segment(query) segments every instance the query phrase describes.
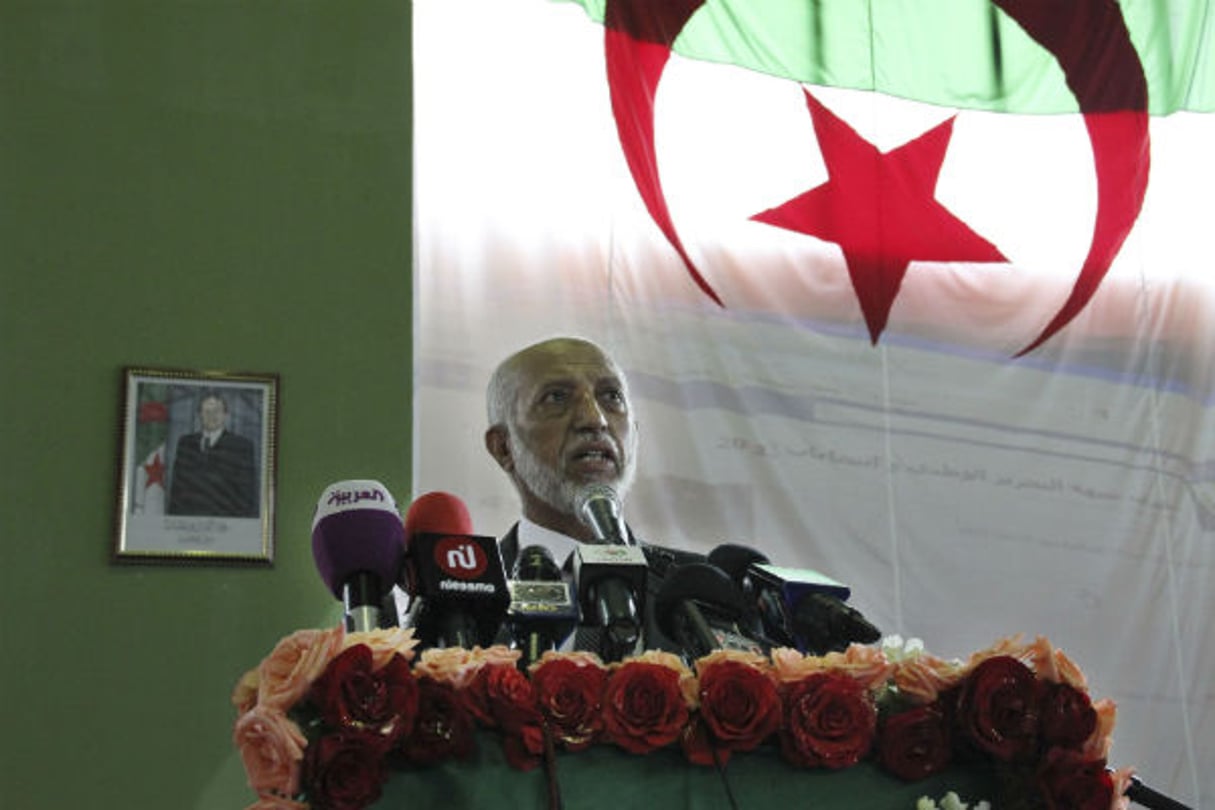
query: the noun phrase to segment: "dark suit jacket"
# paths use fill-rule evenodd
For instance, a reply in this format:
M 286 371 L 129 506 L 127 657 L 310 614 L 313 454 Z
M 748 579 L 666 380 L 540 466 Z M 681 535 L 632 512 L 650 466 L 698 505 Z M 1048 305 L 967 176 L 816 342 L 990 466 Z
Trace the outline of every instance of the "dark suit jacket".
M 204 451 L 201 447 L 202 433 L 194 433 L 183 436 L 177 442 L 172 471 L 168 508 L 169 514 L 229 517 L 257 517 L 259 513 L 258 483 L 253 444 L 250 440 L 225 430 L 211 449 Z
M 647 558 L 648 568 L 643 620 L 644 643 L 645 649 L 659 649 L 677 653 L 682 652 L 678 644 L 665 635 L 660 629 L 655 617 L 656 597 L 671 566 L 695 561 L 704 562 L 706 558 L 700 554 L 651 545 L 639 540 L 631 529 L 627 527 L 630 536 L 643 550 Z M 515 524 L 498 542 L 505 571 L 509 579 L 519 552 L 518 524 Z

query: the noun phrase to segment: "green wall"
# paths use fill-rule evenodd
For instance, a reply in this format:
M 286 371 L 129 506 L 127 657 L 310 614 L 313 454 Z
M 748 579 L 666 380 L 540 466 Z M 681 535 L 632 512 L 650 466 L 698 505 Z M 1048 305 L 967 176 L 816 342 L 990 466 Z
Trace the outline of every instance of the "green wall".
M 6 466 L 0 518 L 0 806 L 17 810 L 102 808 L 234 810 L 253 802 L 231 741 L 230 688 L 283 634 L 337 620 L 340 611 L 314 572 L 309 541 L 311 513 L 324 486 L 342 478 L 378 478 L 403 500 L 408 496 L 410 400 L 410 84 L 408 3 L 280 0 L 3 0 L 0 9 L 0 454 Z M 275 372 L 281 376 L 276 560 L 270 569 L 111 565 L 121 368 L 127 364 Z

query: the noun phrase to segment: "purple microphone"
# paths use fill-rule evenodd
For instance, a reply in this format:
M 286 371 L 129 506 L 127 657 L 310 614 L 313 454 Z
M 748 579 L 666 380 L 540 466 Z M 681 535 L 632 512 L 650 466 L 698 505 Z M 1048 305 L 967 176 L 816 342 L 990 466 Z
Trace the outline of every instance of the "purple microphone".
M 346 630 L 364 632 L 379 627 L 382 600 L 399 577 L 404 555 L 404 527 L 393 497 L 381 483 L 370 480 L 350 480 L 335 483 L 326 488 L 319 499 L 312 527 L 312 549 L 318 572 L 328 588 L 344 604 Z

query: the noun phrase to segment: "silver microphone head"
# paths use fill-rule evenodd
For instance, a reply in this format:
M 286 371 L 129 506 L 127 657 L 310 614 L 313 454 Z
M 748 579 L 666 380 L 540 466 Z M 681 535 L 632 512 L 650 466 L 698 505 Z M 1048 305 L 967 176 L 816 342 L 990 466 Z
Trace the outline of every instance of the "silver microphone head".
M 616 492 L 611 486 L 604 484 L 592 484 L 583 488 L 578 494 L 575 504 L 577 517 L 595 533 L 597 539 L 602 543 L 620 545 L 630 545 L 630 539 L 622 518 L 620 503 Z

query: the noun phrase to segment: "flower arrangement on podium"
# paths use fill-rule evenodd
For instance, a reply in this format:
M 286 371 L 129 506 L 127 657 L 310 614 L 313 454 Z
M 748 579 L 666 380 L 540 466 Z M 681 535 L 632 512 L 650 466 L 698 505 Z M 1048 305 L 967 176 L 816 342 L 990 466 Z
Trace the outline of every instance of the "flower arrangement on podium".
M 1111 700 L 1092 701 L 1081 669 L 1045 639 L 1006 638 L 960 662 L 929 655 L 918 642 L 891 638 L 876 646 L 853 645 L 843 652 L 813 657 L 788 648 L 761 655 L 721 649 L 688 665 L 672 653 L 652 651 L 608 665 L 591 652 L 550 652 L 522 671 L 519 652 L 505 647 L 427 649 L 419 655 L 410 629 L 349 633 L 340 628 L 298 631 L 282 639 L 265 659 L 239 679 L 231 699 L 237 710 L 233 737 L 257 800 L 247 810 L 358 810 L 374 803 L 394 769 L 424 767 L 474 754 L 477 728 L 496 730 L 507 761 L 521 771 L 552 762 L 556 749 L 575 752 L 606 743 L 637 755 L 677 746 L 691 764 L 718 767 L 763 745 L 773 745 L 792 767 L 844 769 L 868 758 L 899 778 L 913 782 L 941 772 L 963 758 L 993 762 L 1000 777 L 1003 805 L 1054 809 L 1115 810 L 1129 806 L 1123 796 L 1131 771 L 1105 767 L 1116 713 Z

